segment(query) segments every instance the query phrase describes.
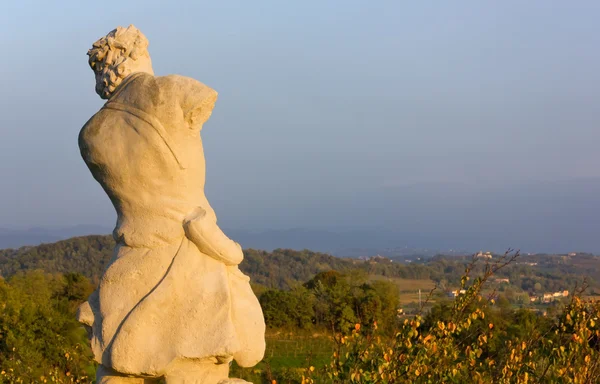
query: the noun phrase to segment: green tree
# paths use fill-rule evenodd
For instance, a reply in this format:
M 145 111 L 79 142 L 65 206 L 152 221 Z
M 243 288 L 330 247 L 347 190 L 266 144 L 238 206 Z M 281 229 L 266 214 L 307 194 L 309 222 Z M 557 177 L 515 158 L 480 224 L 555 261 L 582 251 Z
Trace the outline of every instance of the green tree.
M 307 328 L 312 326 L 314 315 L 314 296 L 306 289 L 301 287 L 291 291 L 273 290 L 268 290 L 261 295 L 259 300 L 265 317 L 265 321 L 268 326 L 274 328 Z
M 43 378 L 66 379 L 85 380 L 93 375 L 94 367 L 84 331 L 75 319 L 74 312 L 69 309 L 75 307 L 64 294 L 69 283 L 63 276 L 46 274 L 40 271 L 19 273 L 7 281 L 0 280 L 0 354 L 0 370 L 6 373 L 5 378 L 12 382 L 10 377 L 22 379 L 22 382 L 40 382 Z

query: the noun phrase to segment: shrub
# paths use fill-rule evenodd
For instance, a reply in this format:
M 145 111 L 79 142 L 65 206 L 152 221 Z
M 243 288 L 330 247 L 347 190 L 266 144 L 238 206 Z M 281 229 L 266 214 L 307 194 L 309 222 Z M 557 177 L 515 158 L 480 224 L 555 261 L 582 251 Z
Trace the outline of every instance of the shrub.
M 515 259 L 519 254 L 506 253 L 504 257 L 492 264 L 486 264 L 482 275 L 469 284 L 469 276 L 475 261 L 468 265 L 461 281 L 461 287 L 466 290 L 466 294 L 458 296 L 449 308 L 434 321 L 427 321 L 420 315 L 405 319 L 397 329 L 394 337 L 387 337 L 379 331 L 376 323 L 365 326 L 357 323 L 353 330 L 346 334 L 339 332 L 335 335 L 335 350 L 330 364 L 322 370 L 305 369 L 301 378 L 302 384 L 319 383 L 349 384 L 438 383 L 592 383 L 600 381 L 600 301 L 581 299 L 582 289 L 578 292 L 555 320 L 550 322 L 542 318 L 538 321 L 528 313 L 514 311 L 515 320 L 523 321 L 523 324 L 509 323 L 498 328 L 491 318 L 498 317 L 498 309 L 494 308 L 494 301 L 483 298 L 482 287 L 494 273 Z M 517 332 L 509 328 L 522 325 L 530 328 L 528 332 Z M 537 328 L 531 326 L 535 322 L 549 325 Z

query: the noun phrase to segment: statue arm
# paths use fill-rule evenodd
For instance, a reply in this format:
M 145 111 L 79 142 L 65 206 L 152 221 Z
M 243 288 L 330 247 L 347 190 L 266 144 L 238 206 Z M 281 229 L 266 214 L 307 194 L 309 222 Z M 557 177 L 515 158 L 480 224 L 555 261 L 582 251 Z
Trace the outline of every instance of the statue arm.
M 186 236 L 190 241 L 196 245 L 201 252 L 208 255 L 225 264 L 230 266 L 237 265 L 243 260 L 243 252 L 240 245 L 227 237 L 217 225 L 216 220 L 203 209 L 199 207 L 188 216 L 184 222 L 184 228 Z

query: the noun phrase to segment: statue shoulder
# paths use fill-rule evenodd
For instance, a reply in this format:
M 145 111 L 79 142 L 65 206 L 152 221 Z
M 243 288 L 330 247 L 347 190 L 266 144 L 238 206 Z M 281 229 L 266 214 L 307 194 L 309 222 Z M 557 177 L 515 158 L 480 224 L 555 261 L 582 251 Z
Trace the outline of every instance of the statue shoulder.
M 100 128 L 100 121 L 102 120 L 100 116 L 102 109 L 101 109 L 88 120 L 83 126 L 80 131 L 78 137 L 78 141 L 81 148 L 89 139 L 97 135 Z
M 103 109 L 101 109 L 86 122 L 81 129 L 78 136 L 78 145 L 82 156 L 87 163 L 88 160 L 90 149 L 96 143 L 102 141 L 102 128 L 106 120 L 107 116 Z
M 184 119 L 191 130 L 195 131 L 200 131 L 204 122 L 209 118 L 212 111 L 218 95 L 216 91 L 208 86 L 194 79 L 188 77 L 177 75 L 166 75 L 168 76 L 159 77 L 155 78 L 164 98 L 177 100 L 179 106 L 182 110 Z
M 158 85 L 162 91 L 170 91 L 176 93 L 181 93 L 194 92 L 205 91 L 210 90 L 214 92 L 211 88 L 197 80 L 190 77 L 183 76 L 179 75 L 171 74 L 172 75 L 160 76 L 155 78 Z

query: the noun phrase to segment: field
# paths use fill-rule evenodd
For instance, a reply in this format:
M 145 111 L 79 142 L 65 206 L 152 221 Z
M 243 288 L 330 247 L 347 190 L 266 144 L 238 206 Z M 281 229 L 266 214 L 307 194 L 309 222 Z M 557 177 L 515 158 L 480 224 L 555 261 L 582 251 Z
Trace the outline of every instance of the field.
M 429 293 L 435 286 L 435 282 L 428 279 L 414 279 L 392 278 L 379 275 L 370 275 L 369 278 L 371 281 L 380 280 L 394 283 L 398 288 L 401 307 L 411 303 L 419 303 L 419 290 L 421 290 L 421 297 L 423 301 L 425 301 Z
M 266 338 L 267 345 L 264 359 L 256 366 L 252 368 L 241 368 L 233 364 L 231 371 L 231 376 L 256 383 L 269 382 L 270 372 L 278 372 L 277 376 L 281 377 L 283 371 L 294 371 L 312 366 L 317 367 L 322 367 L 330 361 L 333 349 L 332 340 L 327 335 L 321 334 L 311 334 L 276 332 L 278 333 L 267 333 Z

